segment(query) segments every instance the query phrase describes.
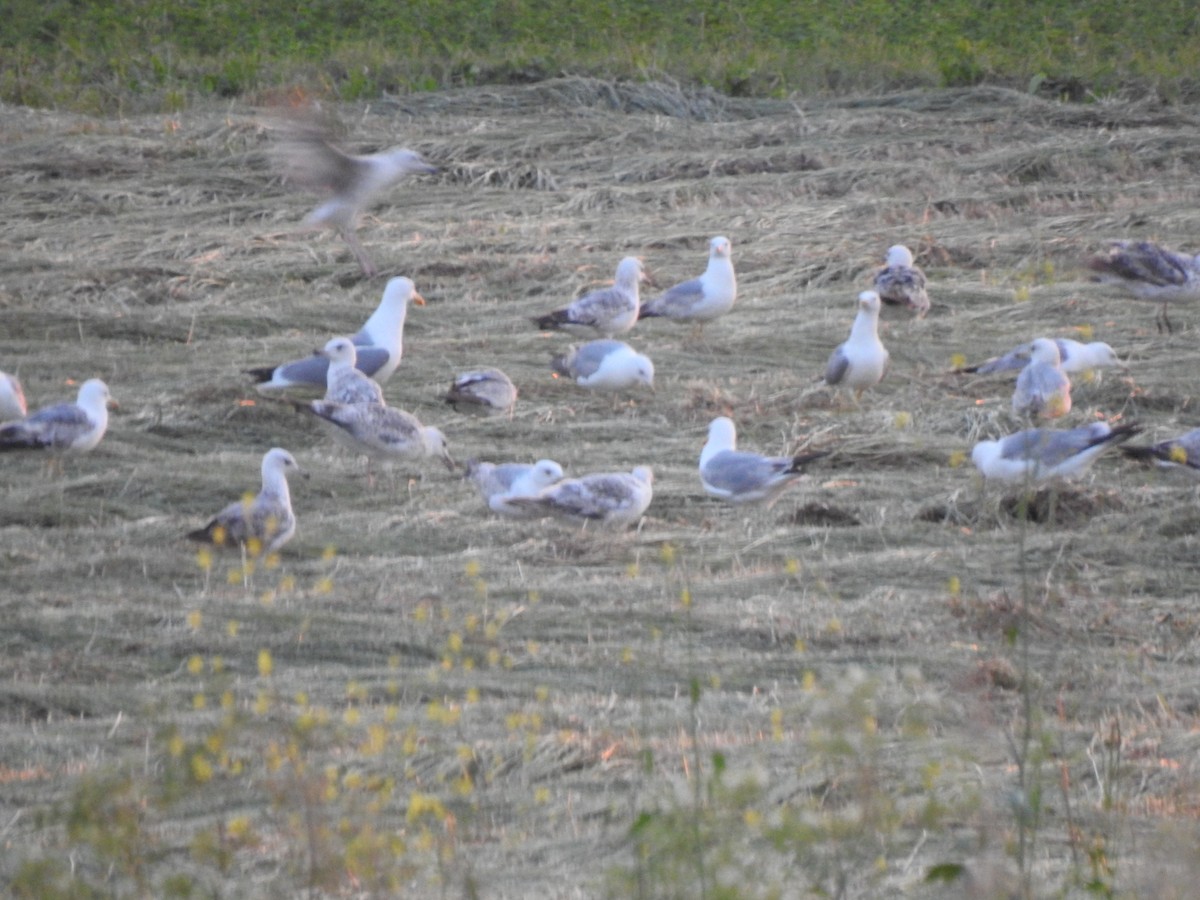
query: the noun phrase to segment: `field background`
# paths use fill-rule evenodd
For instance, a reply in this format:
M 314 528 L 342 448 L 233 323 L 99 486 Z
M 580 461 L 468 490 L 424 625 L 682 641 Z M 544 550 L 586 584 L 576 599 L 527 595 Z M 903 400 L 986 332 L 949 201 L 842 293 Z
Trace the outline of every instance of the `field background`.
M 282 184 L 270 162 L 272 105 L 297 94 L 260 87 L 234 100 L 197 96 L 145 112 L 1 106 L 0 368 L 20 373 L 32 406 L 70 398 L 85 377 L 103 377 L 120 403 L 101 448 L 52 476 L 35 456 L 6 455 L 0 477 L 0 876 L 17 896 L 964 896 L 1187 896 L 1198 869 L 1197 512 L 1195 484 L 1106 457 L 1082 483 L 1039 497 L 1026 523 L 1013 492 L 982 491 L 966 456 L 975 440 L 1011 432 L 1010 381 L 952 375 L 951 369 L 1042 334 L 1109 341 L 1131 368 L 1077 384 L 1069 422 L 1139 421 L 1156 440 L 1195 426 L 1196 308 L 1176 308 L 1172 335 L 1154 329 L 1154 308 L 1088 282 L 1080 263 L 1112 238 L 1145 237 L 1196 249 L 1200 115 L 1156 95 L 1094 96 L 1081 105 L 999 85 L 736 98 L 704 86 L 565 75 L 526 85 L 491 84 L 347 101 L 316 89 L 347 147 L 366 152 L 399 143 L 421 150 L 442 172 L 395 188 L 367 217 L 359 234 L 385 275 L 409 274 L 430 304 L 410 312 L 403 365 L 385 390 L 389 401 L 444 429 L 457 459 L 559 460 L 570 474 L 653 465 L 656 497 L 641 528 L 615 534 L 548 521 L 511 524 L 488 516 L 472 487 L 434 466 L 367 489 L 363 467 L 288 408 L 256 397 L 241 369 L 305 354 L 333 334 L 353 332 L 377 303 L 386 277 L 366 282 L 336 236 L 296 231 L 311 200 Z M 627 337 L 657 364 L 657 393 L 593 398 L 551 378 L 546 363 L 567 339 L 538 333 L 528 319 L 608 280 L 622 255 L 639 254 L 661 286 L 699 273 L 712 235 L 732 238 L 739 303 L 697 343 L 666 322 L 643 322 Z M 907 242 L 930 277 L 934 309 L 923 322 L 887 309 L 881 328 L 893 369 L 857 408 L 814 384 L 888 245 Z M 244 568 L 235 553 L 204 560 L 181 536 L 257 482 L 261 454 L 286 446 L 312 475 L 291 485 L 300 528 L 276 567 Z M 731 414 L 745 447 L 776 453 L 816 446 L 834 453 L 771 509 L 726 507 L 703 496 L 694 468 L 709 419 Z M 497 364 L 522 390 L 514 420 L 460 418 L 438 400 L 457 370 Z

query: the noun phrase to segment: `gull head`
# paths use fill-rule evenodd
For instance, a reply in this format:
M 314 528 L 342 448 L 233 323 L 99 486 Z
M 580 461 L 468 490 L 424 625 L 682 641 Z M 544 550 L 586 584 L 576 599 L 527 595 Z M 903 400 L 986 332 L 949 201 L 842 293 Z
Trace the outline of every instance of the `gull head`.
M 417 152 L 406 148 L 397 147 L 383 152 L 377 158 L 397 176 L 416 174 L 432 174 L 438 171 L 437 167 L 429 163 Z
M 710 256 L 728 258 L 731 254 L 731 243 L 729 239 L 722 236 L 711 238 L 710 245 Z
M 564 474 L 562 467 L 556 461 L 545 459 L 535 462 L 531 475 L 534 485 L 539 488 L 545 487 L 555 483 L 563 478 Z
M 1033 341 L 1030 346 L 1031 361 L 1044 363 L 1053 366 L 1058 366 L 1061 362 L 1061 354 L 1055 341 L 1045 338 L 1038 338 Z
M 874 291 L 863 291 L 858 296 L 858 302 L 860 310 L 872 316 L 878 316 L 881 308 L 881 301 L 879 295 Z
M 718 417 L 711 421 L 708 430 L 706 449 L 711 448 L 715 451 L 736 449 L 736 428 L 734 422 L 729 417 Z
M 324 347 L 316 351 L 316 354 L 324 357 L 336 364 L 355 365 L 357 358 L 357 351 L 352 341 L 346 337 L 335 337 L 327 342 Z
M 285 477 L 290 473 L 305 474 L 289 451 L 278 447 L 270 449 L 264 456 L 262 462 L 262 472 L 264 479 L 273 474 L 279 474 Z
M 653 473 L 651 468 L 647 466 L 638 466 L 633 469 L 631 474 L 638 480 L 648 485 L 652 484 L 653 478 Z
M 422 435 L 428 454 L 440 458 L 450 471 L 454 471 L 457 466 L 450 453 L 444 433 L 438 428 L 431 426 L 422 427 Z
M 638 284 L 644 281 L 648 281 L 641 260 L 633 256 L 623 258 L 617 267 L 615 279 L 617 285 L 627 291 L 636 291 Z
M 988 471 L 1001 454 L 1001 445 L 999 441 L 993 440 L 986 440 L 976 444 L 971 453 L 971 459 L 976 468 L 987 477 Z
M 387 282 L 381 304 L 390 308 L 395 307 L 403 309 L 411 301 L 420 306 L 426 306 L 425 298 L 416 290 L 414 282 L 409 278 L 400 276 L 392 278 Z
M 89 379 L 83 383 L 79 389 L 77 403 L 80 407 L 90 410 L 98 410 L 117 407 L 117 403 L 111 396 L 108 386 L 101 379 Z
M 1092 366 L 1097 367 L 1111 367 L 1128 368 L 1119 358 L 1113 348 L 1105 342 L 1093 342 L 1085 345 L 1085 351 Z
M 653 389 L 654 369 L 653 362 L 647 357 L 641 354 L 637 354 L 635 370 L 637 381 Z
M 914 263 L 914 258 L 912 252 L 905 245 L 893 245 L 888 249 L 886 257 L 886 265 L 889 267 L 912 267 Z

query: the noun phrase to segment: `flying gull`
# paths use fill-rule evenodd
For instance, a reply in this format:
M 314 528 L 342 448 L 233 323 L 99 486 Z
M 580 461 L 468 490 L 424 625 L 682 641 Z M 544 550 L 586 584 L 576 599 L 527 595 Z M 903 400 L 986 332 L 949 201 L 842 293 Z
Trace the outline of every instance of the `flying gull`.
M 704 490 L 711 496 L 737 504 L 773 499 L 802 476 L 804 464 L 828 455 L 825 451 L 789 457 L 768 457 L 753 453 L 736 450 L 736 432 L 734 422 L 726 417 L 718 417 L 710 423 L 707 440 L 700 455 L 699 474 Z
M 27 449 L 42 449 L 57 453 L 80 453 L 90 451 L 99 444 L 107 429 L 109 405 L 115 405 L 105 383 L 98 379 L 89 379 L 80 387 L 76 403 L 64 403 L 41 409 L 25 417 L 0 426 L 0 451 Z
M 430 457 L 438 457 L 452 471 L 456 466 L 447 448 L 444 434 L 436 427 L 422 425 L 414 415 L 405 411 L 375 403 L 344 404 L 322 401 L 294 402 L 296 408 L 310 413 L 329 426 L 335 439 L 353 452 L 368 457 L 368 480 L 373 483 L 371 461 L 420 460 Z
M 581 345 L 571 345 L 566 353 L 555 356 L 551 362 L 551 367 L 555 373 L 571 380 L 577 385 L 591 390 L 610 391 L 620 391 L 638 384 L 653 388 L 654 366 L 651 360 L 622 341 L 610 339 L 600 339 Z
M 404 327 L 409 301 L 424 306 L 426 302 L 408 277 L 396 277 L 388 281 L 379 305 L 357 334 L 351 338 L 356 348 L 356 367 L 383 385 L 396 370 L 401 360 Z M 275 366 L 246 370 L 256 380 L 259 392 L 267 394 L 285 391 L 293 388 L 326 389 L 328 360 L 319 356 L 311 356 Z
M 1043 419 L 1058 418 L 1067 414 L 1071 408 L 1071 382 L 1061 367 L 1059 350 L 1054 340 L 1039 338 L 1032 341 L 1030 350 L 1031 362 L 1020 371 L 1012 398 L 1012 410 L 1015 415 Z
M 1064 373 L 1074 374 L 1106 367 L 1124 367 L 1111 345 L 1100 341 L 1086 343 L 1064 338 L 1052 339 L 1060 353 L 1060 368 Z M 986 375 L 1025 369 L 1031 359 L 1032 343 L 1024 343 L 1000 356 L 994 357 L 978 365 L 960 368 L 956 372 Z
M 1200 297 L 1200 255 L 1192 256 L 1172 251 L 1148 241 L 1116 241 L 1111 244 L 1107 253 L 1090 258 L 1087 265 L 1095 274 L 1092 279 L 1103 283 L 1120 285 L 1139 299 L 1161 301 L 1162 305 L 1156 320 L 1160 329 L 1172 330 L 1167 314 L 1167 304 L 1173 300 L 1190 300 Z
M 905 245 L 894 245 L 888 249 L 885 264 L 877 273 L 874 280 L 874 288 L 884 304 L 904 306 L 922 318 L 926 315 L 930 308 L 930 302 L 926 288 L 926 278 L 922 270 L 914 264 L 914 256 Z
M 1162 441 L 1146 447 L 1125 445 L 1120 449 L 1129 457 L 1141 460 L 1153 461 L 1155 465 L 1165 468 L 1186 470 L 1193 475 L 1200 476 L 1200 427 L 1168 440 Z
M 652 501 L 653 470 L 646 466 L 638 466 L 629 473 L 596 474 L 562 480 L 531 497 L 513 497 L 509 502 L 516 506 L 550 513 L 582 523 L 594 521 L 604 525 L 622 527 L 637 523 Z
M 505 414 L 512 418 L 518 394 L 517 388 L 505 373 L 495 368 L 485 368 L 458 374 L 443 399 L 457 411 L 475 415 L 486 416 Z
M 280 145 L 279 153 L 287 179 L 328 197 L 307 215 L 302 224 L 311 228 L 329 227 L 337 231 L 346 242 L 367 278 L 375 277 L 377 270 L 354 233 L 360 211 L 395 182 L 407 175 L 436 173 L 437 169 L 413 150 L 398 147 L 367 155 L 348 154 L 331 143 L 323 130 L 313 126 L 296 126 L 287 128 L 287 135 Z
M 988 440 L 977 443 L 972 452 L 972 461 L 987 479 L 1005 482 L 1042 481 L 1057 478 L 1067 479 L 1082 474 L 1100 454 L 1140 432 L 1140 427 L 1133 424 L 1113 428 L 1104 422 L 1094 422 L 1088 425 L 1071 429 L 1036 428 L 1020 431 L 998 440 Z
M 21 383 L 16 376 L 0 371 L 0 423 L 23 418 L 28 414 L 27 405 Z
M 264 455 L 261 466 L 262 487 L 257 496 L 246 495 L 243 500 L 232 503 L 219 512 L 206 526 L 187 535 L 188 539 L 220 546 L 244 546 L 250 555 L 269 554 L 278 550 L 293 537 L 297 525 L 292 508 L 287 477 L 290 472 L 303 474 L 292 454 L 282 448 L 273 448 Z
M 707 269 L 701 276 L 675 285 L 640 307 L 639 319 L 660 317 L 682 322 L 694 322 L 697 336 L 701 334 L 705 324 L 728 312 L 733 306 L 736 299 L 737 287 L 731 256 L 731 243 L 728 238 L 718 236 L 711 239 Z
M 561 329 L 583 335 L 596 334 L 610 338 L 615 334 L 630 330 L 637 321 L 640 306 L 639 284 L 645 277 L 641 261 L 635 257 L 626 257 L 618 264 L 614 285 L 591 292 L 575 300 L 566 307 L 533 319 L 536 325 L 543 330 Z
M 846 387 L 854 391 L 856 401 L 860 400 L 863 392 L 881 381 L 888 367 L 889 355 L 878 336 L 878 322 L 881 305 L 880 296 L 875 291 L 864 291 L 858 295 L 858 309 L 848 340 L 835 349 L 829 360 L 824 378 L 826 384 L 835 387 Z
M 552 460 L 544 459 L 532 464 L 509 463 L 497 465 L 472 459 L 466 462 L 466 477 L 474 482 L 489 509 L 500 515 L 513 518 L 526 518 L 537 513 L 537 508 L 514 505 L 511 501 L 515 498 L 530 498 L 563 478 L 563 471 L 560 465 Z

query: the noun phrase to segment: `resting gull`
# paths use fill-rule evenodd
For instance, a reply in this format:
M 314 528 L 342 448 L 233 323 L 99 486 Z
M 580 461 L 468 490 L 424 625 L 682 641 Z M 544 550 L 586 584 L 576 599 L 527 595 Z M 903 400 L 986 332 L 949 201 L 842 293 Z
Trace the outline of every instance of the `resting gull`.
M 1071 382 L 1061 367 L 1059 350 L 1054 341 L 1046 338 L 1037 338 L 1030 344 L 1030 363 L 1023 368 L 1018 376 L 1012 399 L 1012 410 L 1015 415 L 1044 419 L 1058 418 L 1067 414 L 1071 408 Z
M 443 400 L 458 411 L 474 415 L 487 416 L 506 414 L 512 419 L 518 394 L 517 389 L 510 378 L 501 370 L 494 368 L 484 368 L 462 373 L 456 376 Z
M 753 453 L 736 450 L 736 430 L 733 421 L 726 417 L 719 417 L 710 422 L 707 440 L 700 455 L 699 472 L 702 485 L 709 495 L 735 504 L 775 499 L 781 492 L 803 475 L 803 467 L 809 462 L 828 455 L 826 451 L 788 457 L 768 457 Z
M 651 503 L 653 474 L 648 466 L 638 466 L 629 473 L 595 474 L 563 480 L 539 492 L 536 496 L 509 498 L 513 505 L 554 514 L 569 519 L 585 523 L 592 521 L 621 528 L 636 523 Z
M 641 261 L 635 257 L 626 257 L 618 264 L 614 285 L 591 292 L 575 300 L 566 307 L 533 319 L 536 325 L 543 330 L 561 329 L 582 335 L 595 334 L 610 338 L 615 334 L 630 330 L 637 321 L 640 306 L 639 284 L 645 277 Z
M 436 427 L 422 425 L 414 415 L 405 411 L 375 403 L 345 404 L 320 400 L 308 402 L 294 402 L 295 407 L 315 416 L 329 426 L 335 439 L 353 452 L 368 456 L 368 479 L 373 480 L 371 473 L 371 461 L 420 460 L 430 457 L 438 457 L 452 471 L 456 466 L 447 448 L 444 434 Z
M 972 461 L 987 479 L 1006 482 L 1041 481 L 1056 478 L 1072 478 L 1084 472 L 1100 454 L 1140 432 L 1140 427 L 1133 424 L 1113 428 L 1104 422 L 1095 422 L 1088 425 L 1071 429 L 1057 429 L 1037 428 L 1020 431 L 998 440 L 988 440 L 977 443 L 972 452 Z
M 246 495 L 243 500 L 232 503 L 219 512 L 206 526 L 186 535 L 190 539 L 219 546 L 245 546 L 249 555 L 269 554 L 278 550 L 293 537 L 296 527 L 287 478 L 290 472 L 303 474 L 292 454 L 282 448 L 273 448 L 264 455 L 261 466 L 262 487 L 257 496 Z
M 311 228 L 328 227 L 337 231 L 346 242 L 366 277 L 374 277 L 378 272 L 355 234 L 356 221 L 361 210 L 400 178 L 409 175 L 434 173 L 438 170 L 415 151 L 398 147 L 367 155 L 348 154 L 331 143 L 323 129 L 308 127 L 290 127 L 279 152 L 287 178 L 313 191 L 325 193 L 329 196 L 307 215 L 303 224 Z
M 728 238 L 719 236 L 711 239 L 708 264 L 704 273 L 698 277 L 673 286 L 655 298 L 642 305 L 639 312 L 639 319 L 660 317 L 682 322 L 696 322 L 696 336 L 702 333 L 705 324 L 730 311 L 736 299 L 737 285 L 731 257 L 731 243 Z
M 1166 468 L 1187 470 L 1190 474 L 1200 476 L 1200 427 L 1187 432 L 1174 438 L 1143 447 L 1126 445 L 1121 448 L 1123 453 L 1132 458 L 1148 461 L 1153 461 L 1155 465 Z
M 563 471 L 560 465 L 552 460 L 544 459 L 532 464 L 509 463 L 497 465 L 472 459 L 466 462 L 466 477 L 474 482 L 489 509 L 500 515 L 513 518 L 528 517 L 536 513 L 536 508 L 514 505 L 511 501 L 515 498 L 529 498 L 563 478 Z
M 80 453 L 92 450 L 99 444 L 107 429 L 109 405 L 115 405 L 105 383 L 98 379 L 90 379 L 81 384 L 76 403 L 64 403 L 41 409 L 23 418 L 0 426 L 0 451 L 24 449 L 42 449 L 57 453 Z
M 555 373 L 571 380 L 577 385 L 591 390 L 610 391 L 620 391 L 638 384 L 653 388 L 654 366 L 651 360 L 622 341 L 610 339 L 600 339 L 581 345 L 571 345 L 566 353 L 555 356 L 551 362 L 551 367 Z
M 1124 367 L 1113 348 L 1107 343 L 1098 341 L 1086 343 L 1064 338 L 1052 339 L 1060 353 L 1060 368 L 1064 373 L 1074 374 L 1106 367 Z M 986 375 L 1025 369 L 1031 359 L 1032 343 L 1024 343 L 1000 356 L 994 357 L 978 365 L 960 368 L 956 372 Z
M 922 270 L 914 264 L 914 256 L 905 245 L 894 245 L 888 249 L 885 266 L 878 271 L 874 280 L 874 287 L 884 304 L 904 306 L 921 317 L 925 316 L 931 307 L 926 288 L 926 278 Z
M 881 305 L 880 296 L 875 291 L 864 291 L 858 295 L 858 309 L 848 340 L 839 346 L 830 357 L 824 379 L 827 385 L 835 387 L 847 387 L 854 391 L 856 402 L 860 399 L 863 392 L 881 381 L 888 367 L 889 354 L 878 337 L 878 322 Z
M 427 302 L 416 290 L 413 281 L 405 276 L 389 279 L 379 305 L 357 334 L 351 338 L 356 348 L 356 367 L 383 385 L 396 370 L 401 360 L 403 333 L 409 301 L 424 306 Z M 324 389 L 327 385 L 328 360 L 320 356 L 311 356 L 271 367 L 254 368 L 246 371 L 258 382 L 257 389 L 263 393 L 275 393 L 294 388 Z
M 27 405 L 22 386 L 16 376 L 0 371 L 0 423 L 23 418 L 28 414 Z
M 1139 299 L 1161 301 L 1162 305 L 1157 319 L 1160 329 L 1172 330 L 1167 315 L 1167 304 L 1172 300 L 1188 300 L 1200 297 L 1200 255 L 1192 256 L 1172 251 L 1148 241 L 1116 241 L 1111 244 L 1107 253 L 1090 258 L 1087 265 L 1095 273 L 1094 280 L 1122 286 Z
M 326 343 L 324 347 L 315 353 L 329 361 L 325 401 L 345 404 L 366 403 L 385 404 L 382 390 L 379 384 L 356 368 L 356 349 L 350 338 L 336 337 Z

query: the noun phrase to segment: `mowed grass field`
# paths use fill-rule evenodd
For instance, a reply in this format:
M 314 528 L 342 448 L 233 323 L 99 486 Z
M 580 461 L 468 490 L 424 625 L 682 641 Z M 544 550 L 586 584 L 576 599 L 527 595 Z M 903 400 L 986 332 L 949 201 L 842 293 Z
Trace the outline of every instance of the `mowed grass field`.
M 32 407 L 71 398 L 84 378 L 103 377 L 120 403 L 101 447 L 52 474 L 34 453 L 0 458 L 0 878 L 29 897 L 86 884 L 108 896 L 780 896 L 1065 896 L 1088 889 L 1141 897 L 1187 896 L 1196 876 L 1200 774 L 1196 485 L 1111 456 L 1050 498 L 1052 515 L 1022 522 L 1013 490 L 982 489 L 968 458 L 975 441 L 1012 432 L 1011 380 L 951 373 L 1041 334 L 1110 342 L 1130 369 L 1078 382 L 1068 424 L 1138 421 L 1155 440 L 1195 427 L 1198 307 L 1172 310 L 1173 334 L 1155 330 L 1154 308 L 1087 281 L 1081 262 L 1112 238 L 1152 238 L 1177 248 L 1200 249 L 1200 120 L 1195 109 L 1115 102 L 1067 106 L 996 88 L 789 101 L 736 100 L 663 86 L 566 79 L 536 85 L 451 91 L 333 108 L 346 146 L 361 152 L 404 143 L 442 168 L 396 187 L 367 215 L 358 234 L 385 275 L 367 282 L 337 236 L 297 230 L 313 199 L 282 184 L 270 161 L 272 106 L 237 103 L 146 117 L 98 119 L 7 107 L 0 109 L 0 369 L 20 374 Z M 561 462 L 570 475 L 653 466 L 656 496 L 641 527 L 617 533 L 550 520 L 511 523 L 489 515 L 472 486 L 432 463 L 367 486 L 364 466 L 288 406 L 258 397 L 242 369 L 296 357 L 360 326 L 392 274 L 410 275 L 429 304 L 409 311 L 403 364 L 384 390 L 389 401 L 442 428 L 457 459 Z M 529 320 L 611 279 L 620 257 L 637 254 L 662 288 L 701 272 L 714 234 L 731 238 L 740 290 L 736 308 L 693 342 L 684 327 L 644 320 L 625 338 L 656 362 L 656 391 L 594 397 L 551 377 L 547 360 L 571 339 L 537 332 Z M 892 370 L 857 406 L 814 383 L 853 319 L 856 298 L 892 243 L 908 243 L 929 276 L 934 307 L 925 321 L 885 308 L 881 328 Z M 276 566 L 249 567 L 232 551 L 204 560 L 183 536 L 258 482 L 261 455 L 285 446 L 311 475 L 291 482 L 299 530 Z M 815 448 L 833 453 L 770 509 L 729 507 L 703 496 L 695 467 L 709 420 L 731 415 L 744 448 L 776 453 Z M 466 419 L 440 401 L 456 371 L 498 365 L 521 389 L 514 419 Z

